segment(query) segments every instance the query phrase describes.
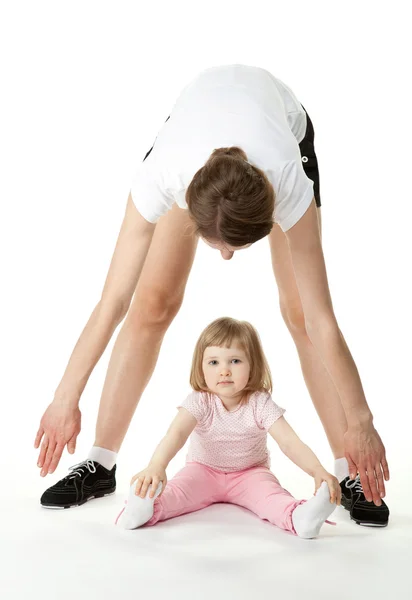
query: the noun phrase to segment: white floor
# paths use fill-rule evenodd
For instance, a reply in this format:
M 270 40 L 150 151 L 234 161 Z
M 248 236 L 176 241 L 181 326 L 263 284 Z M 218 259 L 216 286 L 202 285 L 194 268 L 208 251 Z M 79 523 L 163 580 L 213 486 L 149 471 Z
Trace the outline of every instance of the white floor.
M 41 509 L 38 498 L 29 494 L 12 504 L 4 495 L 1 500 L 3 519 L 1 538 L 0 597 L 5 600 L 51 600 L 139 598 L 161 598 L 185 600 L 245 599 L 270 598 L 331 600 L 374 599 L 392 598 L 399 600 L 412 598 L 411 586 L 412 554 L 412 517 L 401 512 L 407 503 L 397 501 L 392 508 L 390 524 L 386 529 L 363 528 L 350 521 L 345 510 L 339 507 L 331 518 L 337 522 L 337 526 L 324 525 L 317 540 L 302 540 L 280 530 L 249 512 L 238 507 L 221 504 L 144 529 L 128 532 L 119 529 L 112 523 L 123 501 L 121 493 L 74 509 L 59 511 Z

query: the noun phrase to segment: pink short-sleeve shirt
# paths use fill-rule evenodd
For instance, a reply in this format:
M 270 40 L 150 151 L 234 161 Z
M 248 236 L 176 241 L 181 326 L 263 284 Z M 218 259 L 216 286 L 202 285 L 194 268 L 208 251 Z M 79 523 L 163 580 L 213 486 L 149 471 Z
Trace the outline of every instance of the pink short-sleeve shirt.
M 273 423 L 283 415 L 285 410 L 276 404 L 268 392 L 255 392 L 250 398 L 248 402 L 231 411 L 227 410 L 219 397 L 215 394 L 204 392 L 192 392 L 178 408 L 183 408 L 189 411 L 197 420 L 197 424 L 190 437 L 189 451 L 185 460 L 202 463 L 215 469 L 226 472 L 233 472 L 246 469 L 255 466 L 263 466 L 270 467 L 270 457 L 267 445 L 267 433 Z

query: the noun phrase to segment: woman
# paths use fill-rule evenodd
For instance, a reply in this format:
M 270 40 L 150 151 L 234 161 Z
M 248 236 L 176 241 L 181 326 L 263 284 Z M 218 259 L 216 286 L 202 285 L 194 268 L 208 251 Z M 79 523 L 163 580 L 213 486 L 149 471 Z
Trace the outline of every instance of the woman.
M 80 427 L 79 400 L 89 377 L 118 324 L 126 317 L 112 352 L 100 404 L 95 442 L 87 460 L 72 469 L 70 474 L 44 493 L 40 502 L 46 507 L 69 507 L 115 491 L 116 457 L 139 400 L 153 372 L 164 334 L 180 308 L 199 236 L 229 261 L 237 250 L 244 249 L 265 236 L 269 237 L 273 268 L 279 291 L 281 313 L 296 345 L 308 390 L 321 420 L 335 458 L 335 472 L 342 486 L 342 503 L 356 522 L 367 525 L 387 525 L 389 512 L 383 499 L 389 474 L 384 447 L 375 428 L 356 367 L 333 313 L 322 249 L 319 180 L 312 122 L 290 89 L 264 69 L 242 65 L 214 67 L 203 72 L 183 90 L 151 149 L 146 155 L 133 182 L 123 222 L 101 298 L 80 337 L 53 400 L 43 416 L 34 446 L 42 445 L 38 463 L 42 476 L 55 471 L 65 445 L 73 454 Z

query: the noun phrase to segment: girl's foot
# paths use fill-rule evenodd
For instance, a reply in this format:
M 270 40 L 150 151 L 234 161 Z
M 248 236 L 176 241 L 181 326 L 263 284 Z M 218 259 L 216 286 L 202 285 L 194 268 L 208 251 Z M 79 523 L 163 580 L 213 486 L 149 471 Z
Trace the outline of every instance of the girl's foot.
M 154 501 L 161 492 L 162 488 L 162 483 L 159 484 L 153 498 L 150 498 L 151 484 L 148 489 L 145 498 L 136 495 L 135 492 L 137 480 L 130 487 L 128 498 L 125 502 L 126 505 L 119 514 L 114 524 L 116 524 L 125 529 L 130 530 L 138 528 L 147 522 L 152 518 L 154 511 Z
M 296 507 L 292 514 L 292 519 L 293 525 L 298 536 L 304 538 L 313 538 L 317 536 L 322 526 L 327 518 L 336 509 L 336 504 L 330 502 L 330 495 L 327 483 L 323 482 L 317 491 L 316 495 L 303 504 Z

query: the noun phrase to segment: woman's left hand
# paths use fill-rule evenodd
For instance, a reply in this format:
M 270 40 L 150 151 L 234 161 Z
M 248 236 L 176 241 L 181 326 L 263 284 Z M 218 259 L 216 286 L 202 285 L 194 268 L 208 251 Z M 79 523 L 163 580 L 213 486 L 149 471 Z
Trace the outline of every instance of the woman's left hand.
M 387 482 L 390 476 L 388 464 L 386 458 L 385 448 L 379 435 L 371 422 L 366 425 L 356 426 L 349 427 L 344 436 L 344 441 L 345 455 L 349 464 L 350 479 L 354 479 L 359 472 L 359 474 L 365 497 L 367 501 L 373 501 L 377 506 L 381 506 L 381 498 L 385 497 L 384 477 Z
M 315 482 L 315 494 L 324 480 L 327 484 L 329 489 L 331 503 L 341 504 L 341 490 L 339 482 L 337 478 L 333 475 L 326 471 L 323 467 L 319 467 L 314 473 L 313 475 Z

